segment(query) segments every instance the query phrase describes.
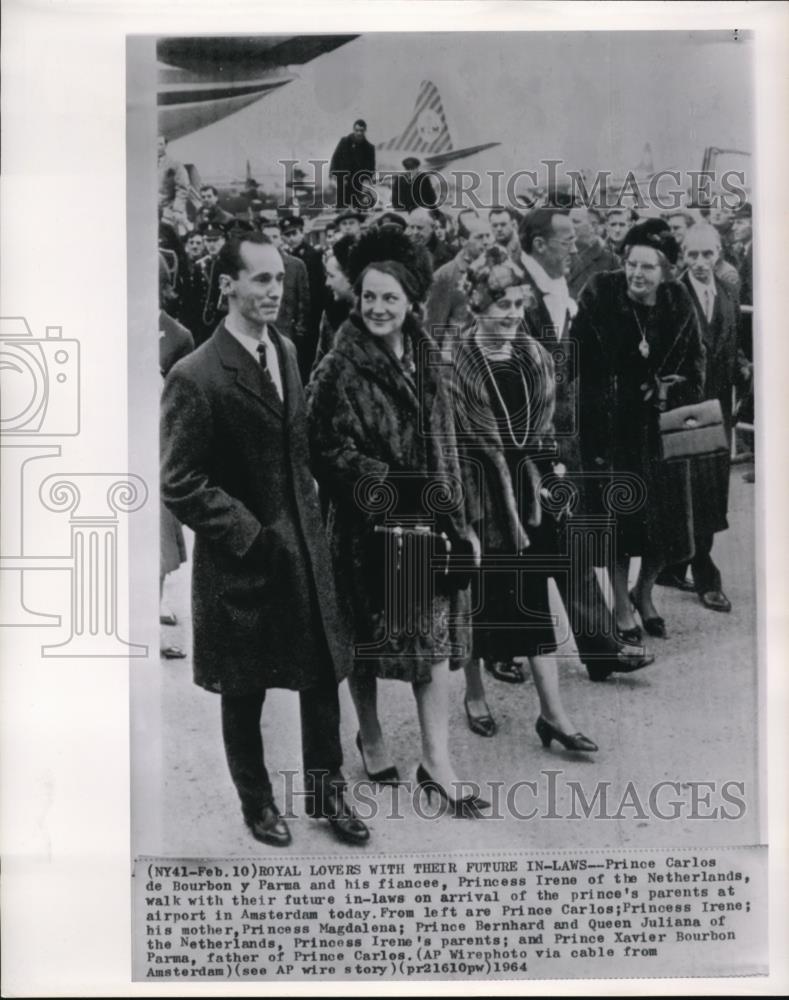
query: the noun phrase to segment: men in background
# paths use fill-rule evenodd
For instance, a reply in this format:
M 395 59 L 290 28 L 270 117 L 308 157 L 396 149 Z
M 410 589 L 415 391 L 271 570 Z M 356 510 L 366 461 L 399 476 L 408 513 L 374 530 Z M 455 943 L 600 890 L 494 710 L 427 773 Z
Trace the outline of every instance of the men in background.
M 419 171 L 420 159 L 409 155 L 402 162 L 405 173 L 394 174 L 392 185 L 392 206 L 395 211 L 402 212 L 410 212 L 416 208 L 432 208 L 436 206 L 437 199 L 430 175 Z
M 609 209 L 606 218 L 606 248 L 615 255 L 622 265 L 622 249 L 624 239 L 634 220 L 632 210 L 620 207 Z
M 338 208 L 364 208 L 368 207 L 364 190 L 365 184 L 371 182 L 376 169 L 376 159 L 375 148 L 366 137 L 367 123 L 361 118 L 354 122 L 352 133 L 341 138 L 336 147 L 330 162 L 330 172 L 336 184 Z
M 463 286 L 464 279 L 467 269 L 494 241 L 490 224 L 471 211 L 461 213 L 458 222 L 458 236 L 461 248 L 454 258 L 434 272 L 433 282 L 425 308 L 426 329 L 443 350 L 452 350 L 452 343 L 469 321 L 468 299 Z
M 299 691 L 307 814 L 328 820 L 336 837 L 350 844 L 365 844 L 370 834 L 345 801 L 337 685 L 349 670 L 352 643 L 342 628 L 333 585 L 333 574 L 314 483 L 309 471 L 304 399 L 293 346 L 273 327 L 283 290 L 284 270 L 281 255 L 266 237 L 252 232 L 229 242 L 220 255 L 221 285 L 229 313 L 210 341 L 171 368 L 162 397 L 161 496 L 172 513 L 195 532 L 192 586 L 194 680 L 197 685 L 220 695 L 223 736 L 228 767 L 239 797 L 244 820 L 254 838 L 273 847 L 290 844 L 291 834 L 277 807 L 272 783 L 264 762 L 261 714 L 267 691 L 273 687 Z
M 518 217 L 514 210 L 502 206 L 491 208 L 489 215 L 489 221 L 495 242 L 506 250 L 515 262 L 519 264 L 522 251 L 518 234 Z
M 309 311 L 309 283 L 306 269 L 303 263 L 285 251 L 278 221 L 271 217 L 262 215 L 260 219 L 261 231 L 281 254 L 284 267 L 284 281 L 277 321 L 277 329 L 295 344 L 300 359 L 306 351 L 307 326 Z
M 324 303 L 326 276 L 322 256 L 318 250 L 310 245 L 304 238 L 304 219 L 298 216 L 288 215 L 281 219 L 279 224 L 286 251 L 304 264 L 307 273 L 309 297 L 309 304 L 305 323 L 306 331 L 302 342 L 297 347 L 299 354 L 299 363 L 303 383 L 306 384 L 311 370 L 317 345 L 320 321 Z
M 203 274 L 202 284 L 204 289 L 202 306 L 195 320 L 195 325 L 191 328 L 196 346 L 200 346 L 205 341 L 210 338 L 226 311 L 226 304 L 221 291 L 217 261 L 220 252 L 225 243 L 224 231 L 213 225 L 208 225 L 202 233 L 207 254 L 198 264 Z
M 686 209 L 677 209 L 665 213 L 665 218 L 669 226 L 670 231 L 680 248 L 680 254 L 682 254 L 683 243 L 688 230 L 696 221 L 695 215 Z M 681 255 L 678 263 L 681 267 Z
M 543 343 L 553 356 L 556 369 L 555 427 L 558 446 L 558 461 L 565 466 L 571 477 L 582 473 L 577 421 L 579 384 L 575 377 L 574 356 L 570 339 L 570 324 L 577 311 L 577 305 L 570 295 L 566 279 L 575 247 L 574 226 L 565 212 L 557 208 L 541 207 L 529 211 L 524 218 L 520 233 L 522 252 L 520 263 L 526 270 L 524 319 L 528 332 Z M 553 574 L 573 631 L 580 658 L 586 665 L 590 679 L 603 680 L 613 672 L 630 672 L 652 663 L 654 659 L 631 647 L 622 647 L 616 638 L 613 620 L 593 567 L 584 565 L 579 572 L 577 565 Z M 577 486 L 583 503 L 582 480 L 572 482 Z
M 199 346 L 213 331 L 213 327 L 206 332 L 202 317 L 208 285 L 206 272 L 202 265 L 206 252 L 203 235 L 197 231 L 193 231 L 187 235 L 184 244 L 186 261 L 182 271 L 180 286 L 180 296 L 177 317 L 187 328 Z
M 592 214 L 593 210 L 580 206 L 569 209 L 569 218 L 574 227 L 577 252 L 571 259 L 568 285 L 571 297 L 576 300 L 581 290 L 592 275 L 604 271 L 617 269 L 621 266 L 619 259 L 596 233 L 595 224 Z M 599 212 L 594 214 L 599 218 Z
M 217 189 L 213 185 L 207 184 L 200 188 L 201 207 L 198 214 L 200 223 L 209 223 L 227 230 L 235 221 L 234 216 L 220 208 Z
M 700 222 L 686 232 L 684 245 L 686 270 L 681 279 L 690 291 L 702 334 L 705 352 L 704 399 L 719 399 L 729 440 L 732 432 L 732 391 L 734 384 L 746 389 L 750 379 L 750 367 L 738 348 L 739 304 L 728 288 L 715 274 L 715 265 L 721 250 L 719 234 L 713 226 Z M 696 461 L 691 464 L 691 482 L 693 501 L 695 554 L 690 562 L 693 584 L 686 584 L 687 563 L 668 567 L 656 578 L 659 584 L 686 589 L 695 589 L 703 606 L 711 610 L 729 612 L 732 605 L 722 590 L 721 575 L 711 556 L 714 534 L 726 528 L 729 480 L 729 458 L 727 454 Z
M 741 282 L 740 295 L 741 304 L 753 306 L 753 272 L 752 223 L 752 204 L 746 201 L 742 206 L 735 211 L 732 220 L 732 229 L 733 249 Z M 752 348 L 748 356 L 752 361 Z
M 338 215 L 336 221 L 339 236 L 350 236 L 357 240 L 361 234 L 361 225 L 365 218 L 363 214 L 353 209 L 349 209 Z
M 732 219 L 732 247 L 740 279 L 740 304 L 746 308 L 741 310 L 740 323 L 740 345 L 745 358 L 752 364 L 754 359 L 753 344 L 753 285 L 752 204 L 746 202 L 734 212 Z M 754 423 L 754 402 L 752 390 L 743 400 L 739 410 L 739 419 L 745 423 Z M 754 483 L 754 470 L 749 470 L 743 477 L 746 482 Z
M 451 260 L 453 256 L 446 245 L 437 236 L 434 230 L 433 222 L 429 210 L 422 208 L 417 208 L 410 212 L 407 218 L 406 234 L 417 244 L 422 246 L 429 252 L 434 271 Z
M 189 229 L 189 223 L 187 212 L 187 202 L 190 184 L 189 177 L 184 165 L 167 154 L 167 138 L 160 134 L 157 139 L 157 153 L 159 204 L 160 217 L 174 225 L 181 236 Z

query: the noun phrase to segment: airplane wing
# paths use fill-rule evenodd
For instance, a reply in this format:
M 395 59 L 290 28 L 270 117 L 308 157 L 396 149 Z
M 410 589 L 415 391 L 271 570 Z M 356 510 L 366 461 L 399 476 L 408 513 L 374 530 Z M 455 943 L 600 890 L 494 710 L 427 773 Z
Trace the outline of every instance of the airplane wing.
M 265 96 L 269 92 L 290 82 L 294 77 L 286 71 L 289 66 L 302 65 L 355 39 L 358 35 L 337 35 L 307 36 L 223 36 L 170 37 L 157 40 L 159 75 L 157 98 L 159 133 L 170 139 L 178 138 L 222 119 Z

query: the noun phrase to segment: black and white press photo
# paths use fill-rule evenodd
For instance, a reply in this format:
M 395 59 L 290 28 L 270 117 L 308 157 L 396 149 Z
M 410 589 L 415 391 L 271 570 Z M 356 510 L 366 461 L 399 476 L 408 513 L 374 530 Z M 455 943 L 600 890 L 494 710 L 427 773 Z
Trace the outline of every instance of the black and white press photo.
M 130 35 L 127 40 L 129 291 L 131 437 L 159 497 L 159 661 L 131 674 L 135 978 L 495 979 L 758 974 L 766 971 L 764 811 L 756 546 L 762 325 L 753 269 L 759 231 L 753 35 L 745 30 L 567 31 Z M 153 582 L 155 539 L 148 538 L 146 563 Z

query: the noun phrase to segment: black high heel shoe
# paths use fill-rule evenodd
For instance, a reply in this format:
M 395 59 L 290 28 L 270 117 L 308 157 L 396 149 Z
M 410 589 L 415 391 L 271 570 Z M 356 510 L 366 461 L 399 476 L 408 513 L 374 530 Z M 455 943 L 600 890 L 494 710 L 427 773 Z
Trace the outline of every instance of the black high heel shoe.
M 637 625 L 632 628 L 626 629 L 616 628 L 616 637 L 622 645 L 636 646 L 640 644 L 643 634 L 640 627 Z
M 361 757 L 364 769 L 369 780 L 378 784 L 387 785 L 396 785 L 400 783 L 400 778 L 398 770 L 396 766 L 392 765 L 377 772 L 371 773 L 368 769 L 365 758 L 360 733 L 357 731 L 356 740 L 356 745 Z
M 630 591 L 629 596 L 632 606 L 640 615 L 644 629 L 650 636 L 661 638 L 667 638 L 667 633 L 664 617 L 656 616 L 645 618 L 635 600 L 634 591 Z
M 553 739 L 569 750 L 584 752 L 593 752 L 599 749 L 596 744 L 582 733 L 566 734 L 548 722 L 541 714 L 536 723 L 536 731 L 544 747 L 549 749 Z
M 478 716 L 473 716 L 470 711 L 467 699 L 464 699 L 464 705 L 470 730 L 476 734 L 485 737 L 493 737 L 497 729 L 496 723 L 489 710 L 486 715 Z
M 429 805 L 434 791 L 438 793 L 439 798 L 444 800 L 450 807 L 455 818 L 467 818 L 472 819 L 483 818 L 481 810 L 489 807 L 490 803 L 476 796 L 470 794 L 459 800 L 450 799 L 445 789 L 434 779 L 430 775 L 421 763 L 417 767 L 416 775 L 417 781 L 416 788 L 426 790 Z

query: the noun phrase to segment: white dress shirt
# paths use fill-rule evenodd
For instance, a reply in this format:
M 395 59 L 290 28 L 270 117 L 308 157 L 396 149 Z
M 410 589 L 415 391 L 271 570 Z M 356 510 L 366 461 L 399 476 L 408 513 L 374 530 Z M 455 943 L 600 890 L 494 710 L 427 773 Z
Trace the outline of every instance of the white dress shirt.
M 566 322 L 574 317 L 578 310 L 577 304 L 570 294 L 565 276 L 550 278 L 540 263 L 532 256 L 523 252 L 521 259 L 523 265 L 539 289 L 543 294 L 546 307 L 557 330 L 557 338 L 561 338 L 564 331 Z
M 267 367 L 275 388 L 279 396 L 280 400 L 284 400 L 284 391 L 278 353 L 268 331 L 268 327 L 264 326 L 260 338 L 254 337 L 234 329 L 226 316 L 225 321 L 225 328 L 250 354 L 259 366 L 261 362 L 258 348 L 261 344 L 265 351 Z
M 716 292 L 714 280 L 712 280 L 707 284 L 703 284 L 696 279 L 689 270 L 688 274 L 690 282 L 696 295 L 708 322 L 711 320 L 714 310 L 714 305 Z

